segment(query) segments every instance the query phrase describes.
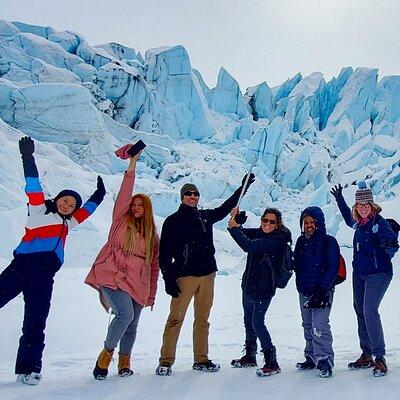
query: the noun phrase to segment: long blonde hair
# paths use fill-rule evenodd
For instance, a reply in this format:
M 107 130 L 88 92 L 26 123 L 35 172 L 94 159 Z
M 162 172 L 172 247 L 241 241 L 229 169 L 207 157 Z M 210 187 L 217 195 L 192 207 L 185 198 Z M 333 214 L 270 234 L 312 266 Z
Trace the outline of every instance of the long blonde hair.
M 146 194 L 135 194 L 132 198 L 128 211 L 126 213 L 126 238 L 124 246 L 124 251 L 129 254 L 134 254 L 136 246 L 135 239 L 135 234 L 138 233 L 140 237 L 143 237 L 145 241 L 145 260 L 147 265 L 150 265 L 154 255 L 154 242 L 158 239 L 153 213 L 151 200 Z M 135 218 L 132 211 L 132 204 L 135 199 L 141 199 L 143 206 L 143 215 L 139 218 Z
M 358 204 L 357 202 L 353 205 L 352 210 L 352 216 L 353 218 L 357 223 L 362 220 L 362 218 L 358 212 L 357 209 L 357 204 Z M 382 209 L 379 205 L 375 203 L 370 201 L 369 203 L 371 206 L 371 213 L 377 214 L 381 212 L 382 210 Z

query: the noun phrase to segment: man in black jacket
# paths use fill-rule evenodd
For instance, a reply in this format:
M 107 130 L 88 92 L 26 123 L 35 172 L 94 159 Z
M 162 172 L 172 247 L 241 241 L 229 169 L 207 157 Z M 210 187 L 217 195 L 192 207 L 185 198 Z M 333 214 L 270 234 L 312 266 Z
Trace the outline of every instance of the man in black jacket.
M 156 370 L 156 375 L 170 375 L 172 366 L 175 360 L 176 347 L 181 327 L 188 307 L 194 296 L 194 305 L 193 347 L 194 357 L 193 369 L 208 372 L 216 372 L 221 367 L 208 359 L 208 342 L 209 324 L 208 320 L 213 301 L 215 275 L 217 270 L 213 240 L 213 225 L 227 216 L 232 208 L 236 206 L 245 181 L 244 177 L 241 186 L 220 206 L 214 209 L 198 210 L 197 206 L 199 201 L 200 193 L 195 184 L 185 184 L 181 189 L 181 205 L 177 211 L 165 219 L 162 230 L 160 244 L 159 264 L 165 283 L 165 290 L 171 297 L 170 313 L 165 326 L 159 364 Z M 244 191 L 254 182 L 254 176 L 252 173 Z

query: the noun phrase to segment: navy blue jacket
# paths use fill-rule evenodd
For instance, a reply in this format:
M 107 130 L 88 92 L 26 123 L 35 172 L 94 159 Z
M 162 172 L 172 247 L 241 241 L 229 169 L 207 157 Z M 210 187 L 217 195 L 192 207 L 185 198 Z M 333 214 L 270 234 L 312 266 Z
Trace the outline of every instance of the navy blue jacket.
M 316 288 L 319 287 L 325 290 L 329 290 L 333 288 L 335 280 L 337 276 L 339 267 L 340 250 L 336 238 L 326 234 L 325 218 L 322 210 L 318 207 L 308 207 L 302 213 L 300 219 L 300 226 L 302 226 L 305 216 L 311 216 L 316 222 L 316 229 L 313 235 L 309 237 L 303 233 L 297 240 L 295 248 L 295 261 L 296 283 L 298 292 L 305 296 L 309 296 L 315 293 Z
M 273 285 L 272 268 L 278 269 L 282 267 L 284 245 L 291 241 L 291 233 L 286 227 L 274 231 L 268 234 L 263 232 L 261 228 L 244 229 L 240 228 L 232 228 L 228 230 L 232 237 L 243 250 L 248 253 L 246 267 L 242 279 L 242 289 L 246 295 L 254 299 L 262 299 L 272 297 L 275 293 L 275 288 Z
M 381 215 L 377 214 L 364 225 L 360 225 L 353 219 L 351 211 L 342 195 L 337 198 L 337 204 L 346 224 L 355 229 L 353 240 L 353 273 L 357 276 L 365 276 L 376 273 L 386 273 L 391 275 L 393 273 L 391 259 L 398 249 L 397 235 L 392 230 L 389 224 Z

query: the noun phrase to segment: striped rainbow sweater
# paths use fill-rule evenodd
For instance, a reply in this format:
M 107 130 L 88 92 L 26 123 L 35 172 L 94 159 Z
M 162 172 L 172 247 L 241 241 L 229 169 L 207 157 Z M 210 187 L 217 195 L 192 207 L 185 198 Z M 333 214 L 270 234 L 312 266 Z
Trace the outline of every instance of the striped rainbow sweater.
M 45 196 L 39 181 L 38 171 L 33 156 L 30 158 L 23 158 L 24 173 L 26 182 L 25 189 L 29 202 L 29 210 L 28 219 L 25 228 L 25 234 L 22 238 L 20 243 L 14 251 L 14 254 L 24 254 L 42 252 L 55 252 L 62 264 L 64 260 L 64 248 L 67 236 L 70 230 L 74 228 L 88 218 L 96 209 L 103 199 L 95 193 L 84 203 L 82 207 L 74 211 L 70 219 L 63 218 L 57 213 L 51 213 L 46 214 Z

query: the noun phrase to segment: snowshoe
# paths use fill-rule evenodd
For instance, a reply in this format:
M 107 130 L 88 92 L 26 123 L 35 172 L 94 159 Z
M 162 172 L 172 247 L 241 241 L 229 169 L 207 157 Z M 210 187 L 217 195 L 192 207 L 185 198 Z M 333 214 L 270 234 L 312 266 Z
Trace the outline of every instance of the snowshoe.
M 194 362 L 192 368 L 194 370 L 196 370 L 204 372 L 218 372 L 220 369 L 220 364 L 214 363 L 210 360 L 206 360 L 208 361 L 200 362 Z

